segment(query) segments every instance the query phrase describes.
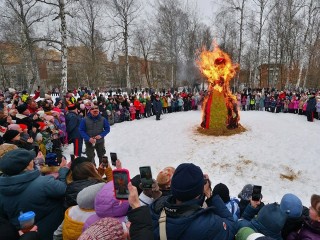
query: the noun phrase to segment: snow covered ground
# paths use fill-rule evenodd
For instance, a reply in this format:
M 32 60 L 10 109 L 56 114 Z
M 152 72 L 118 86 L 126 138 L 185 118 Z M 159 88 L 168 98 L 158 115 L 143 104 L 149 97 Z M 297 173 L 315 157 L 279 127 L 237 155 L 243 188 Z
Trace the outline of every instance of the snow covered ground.
M 307 122 L 306 117 L 290 114 L 262 112 L 255 111 L 241 112 L 241 118 L 240 122 L 248 131 L 237 135 L 227 137 L 201 136 L 196 130 L 200 123 L 201 111 L 190 111 L 161 115 L 161 121 L 156 121 L 155 117 L 112 125 L 111 130 L 105 139 L 107 155 L 111 152 L 116 152 L 124 167 L 129 169 L 131 177 L 139 173 L 139 166 L 151 165 L 154 179 L 160 170 L 167 166 L 177 167 L 180 163 L 187 162 L 200 166 L 204 173 L 209 175 L 213 186 L 221 182 L 229 186 L 230 196 L 237 196 L 244 185 L 249 183 L 262 186 L 263 202 L 280 202 L 282 196 L 289 192 L 297 195 L 306 207 L 310 205 L 309 198 L 314 193 L 319 194 L 320 146 L 320 121 L 316 119 L 314 123 Z M 64 153 L 70 154 L 71 146 Z M 287 178 L 293 178 L 292 182 Z

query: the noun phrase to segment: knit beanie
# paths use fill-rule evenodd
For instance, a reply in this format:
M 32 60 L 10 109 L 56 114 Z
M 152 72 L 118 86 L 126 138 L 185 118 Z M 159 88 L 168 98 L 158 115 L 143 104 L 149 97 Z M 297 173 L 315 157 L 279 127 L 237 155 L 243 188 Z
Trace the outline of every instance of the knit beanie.
M 282 211 L 286 213 L 289 218 L 295 218 L 300 217 L 302 213 L 303 207 L 301 200 L 295 195 L 290 193 L 288 193 L 283 196 L 280 203 L 280 207 Z
M 57 154 L 55 153 L 48 153 L 47 155 L 46 153 L 45 162 L 48 166 L 59 166 L 59 163 L 57 159 Z
M 28 126 L 25 124 L 18 124 L 22 131 L 25 131 L 23 130 L 28 129 Z
M 1 145 L 0 146 L 0 158 L 6 154 L 8 152 L 18 148 L 16 145 L 12 144 L 5 143 Z
M 220 183 L 216 185 L 213 189 L 212 193 L 213 197 L 215 195 L 219 195 L 225 204 L 226 203 L 230 201 L 229 191 L 228 187 L 224 184 L 222 183 Z
M 94 204 L 95 198 L 97 194 L 102 188 L 105 184 L 106 183 L 99 183 L 92 185 L 85 188 L 80 191 L 77 196 L 77 203 L 81 209 L 86 209 L 90 210 L 94 209 Z
M 248 200 L 246 201 L 250 200 L 251 196 L 252 196 L 253 186 L 252 184 L 247 184 L 247 186 L 246 184 L 238 195 L 239 198 L 243 200 Z
M 260 236 L 259 238 L 259 236 L 254 240 L 276 240 L 276 239 L 266 236 Z M 252 240 L 250 239 L 249 239 L 247 240 Z
M 175 169 L 176 168 L 170 167 L 166 167 L 165 169 L 161 170 L 157 176 L 157 181 L 159 186 L 163 185 L 170 186 L 171 184 L 172 177 L 174 173 Z
M 204 183 L 205 183 L 204 178 L 204 176 L 202 170 L 197 166 L 191 163 L 184 163 L 179 165 L 177 169 L 176 169 L 172 178 L 171 184 L 171 188 L 172 194 L 176 199 L 184 202 L 195 198 L 203 193 Z
M 108 239 L 117 240 L 123 240 L 124 238 L 124 232 L 122 224 L 116 219 L 108 217 L 101 219 L 93 224 L 87 229 L 82 233 L 78 240 L 104 240 Z
M 276 203 L 272 203 L 274 204 L 269 204 L 264 206 L 259 212 L 257 218 L 252 220 L 252 222 L 257 221 L 269 231 L 273 233 L 280 233 L 281 230 L 286 222 L 287 216 L 280 208 L 280 206 Z
M 8 126 L 8 130 L 17 130 L 17 132 L 20 128 L 19 124 L 11 124 L 9 125 Z
M 254 233 L 250 235 L 249 235 L 247 239 L 245 240 L 255 240 L 260 239 L 265 237 L 263 234 L 259 233 Z
M 73 110 L 77 109 L 77 108 L 76 104 L 71 104 L 69 105 L 68 106 L 68 110 Z
M 20 134 L 19 131 L 15 130 L 7 130 L 3 136 L 4 143 L 5 142 L 9 142 L 18 135 Z
M 20 114 L 21 114 L 25 111 L 27 110 L 27 105 L 26 104 L 22 104 L 18 106 L 17 105 L 17 109 Z
M 22 172 L 29 164 L 35 157 L 36 155 L 34 151 L 29 151 L 25 149 L 21 148 L 20 148 L 13 150 L 6 153 L 0 160 L 0 169 L 4 174 L 12 176 L 12 175 L 16 175 Z
M 237 233 L 235 237 L 235 240 L 247 240 L 248 236 L 256 232 L 252 229 L 248 227 L 242 227 Z

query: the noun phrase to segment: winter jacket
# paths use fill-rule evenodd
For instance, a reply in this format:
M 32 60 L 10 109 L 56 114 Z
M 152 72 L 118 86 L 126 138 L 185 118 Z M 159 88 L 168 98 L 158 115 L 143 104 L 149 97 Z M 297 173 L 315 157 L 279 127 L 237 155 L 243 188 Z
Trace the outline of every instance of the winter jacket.
M 128 211 L 129 205 L 128 201 L 124 200 L 119 200 L 115 198 L 114 194 L 114 190 L 113 181 L 109 181 L 111 182 L 106 183 L 98 193 L 96 196 L 94 205 L 95 207 L 96 214 L 95 214 L 91 216 L 86 220 L 84 225 L 83 230 L 84 231 L 91 225 L 102 218 L 107 217 L 111 217 L 116 218 L 121 222 L 123 222 Z
M 80 208 L 78 207 L 80 206 L 73 206 L 66 210 L 63 225 L 63 239 L 66 240 L 77 240 L 79 237 L 81 235 L 84 223 L 88 217 L 89 218 L 91 215 L 95 214 L 95 210 L 84 210 Z
M 315 111 L 316 105 L 316 100 L 315 96 L 312 96 L 312 98 L 311 96 L 307 102 L 306 112 L 307 110 L 307 112 L 311 112 Z
M 79 131 L 79 127 L 81 120 L 81 116 L 73 112 L 69 112 L 66 116 L 66 124 L 68 136 L 68 139 L 71 140 L 81 138 L 80 132 Z
M 38 227 L 38 231 L 43 239 L 49 240 L 52 239 L 53 233 L 61 223 L 63 219 L 63 215 L 64 211 L 63 206 L 63 199 L 66 188 L 65 177 L 68 170 L 67 168 L 61 168 L 59 171 L 59 180 L 55 180 L 52 176 L 41 176 L 39 170 L 25 171 L 20 174 L 13 176 L 8 176 L 4 175 L 0 176 L 0 216 L 6 218 L 19 229 L 18 215 L 22 212 L 32 211 L 35 212 L 35 223 Z
M 128 212 L 128 218 L 131 223 L 130 228 L 130 239 L 133 240 L 146 240 L 144 239 L 152 240 L 154 239 L 153 234 L 152 221 L 150 212 L 148 207 L 147 206 L 143 206 L 132 210 Z
M 312 219 L 309 219 L 305 221 L 300 231 L 298 232 L 293 232 L 288 236 L 287 240 L 315 240 L 320 239 L 320 222 L 316 222 L 311 220 Z
M 153 108 L 155 113 L 161 113 L 162 111 L 162 104 L 160 100 L 154 100 L 153 103 Z
M 99 134 L 102 138 L 97 140 L 97 143 L 102 142 L 104 138 L 110 131 L 110 126 L 106 118 L 103 117 L 99 114 L 98 116 L 94 117 L 89 113 L 85 118 L 81 120 L 79 127 L 79 131 L 84 141 L 89 142 L 90 137 L 91 137 L 95 136 Z M 102 122 L 102 126 L 97 126 L 98 123 L 99 125 L 101 121 Z M 100 132 L 99 128 L 103 130 Z M 89 133 L 92 132 L 92 134 Z M 96 135 L 94 134 L 97 133 Z
M 175 201 L 172 196 L 158 198 L 151 206 L 151 211 L 153 223 L 154 235 L 154 239 L 160 239 L 159 234 L 159 224 L 158 222 L 162 209 L 165 208 L 166 216 L 166 232 L 168 240 L 179 239 L 195 239 L 199 240 L 203 239 L 226 240 L 233 240 L 236 232 L 235 223 L 231 214 L 226 207 L 219 195 L 215 195 L 206 201 L 208 206 L 207 208 L 203 209 L 200 205 L 199 200 L 195 199 L 188 201 L 178 205 L 174 203 Z

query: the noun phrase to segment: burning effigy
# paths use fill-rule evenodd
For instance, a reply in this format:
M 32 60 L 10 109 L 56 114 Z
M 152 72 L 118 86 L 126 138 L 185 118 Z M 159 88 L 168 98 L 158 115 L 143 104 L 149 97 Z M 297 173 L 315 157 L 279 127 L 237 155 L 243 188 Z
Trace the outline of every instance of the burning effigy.
M 208 79 L 208 89 L 202 107 L 202 119 L 201 126 L 202 130 L 207 130 L 207 133 L 214 135 L 229 135 L 243 131 L 244 129 L 239 123 L 240 117 L 237 104 L 236 96 L 231 93 L 229 83 L 231 79 L 235 76 L 238 65 L 232 63 L 231 59 L 228 54 L 223 51 L 215 44 L 213 51 L 203 50 L 200 54 L 197 62 L 201 73 Z

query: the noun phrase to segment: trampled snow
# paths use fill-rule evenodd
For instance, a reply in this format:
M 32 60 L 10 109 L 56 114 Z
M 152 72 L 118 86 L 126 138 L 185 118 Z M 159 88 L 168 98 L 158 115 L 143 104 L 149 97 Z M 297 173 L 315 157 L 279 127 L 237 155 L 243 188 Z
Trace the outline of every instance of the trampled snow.
M 282 196 L 286 193 L 296 194 L 302 201 L 305 206 L 310 206 L 310 196 L 315 193 L 319 194 L 320 146 L 320 121 L 308 122 L 306 117 L 287 113 L 274 113 L 254 111 L 241 112 L 240 122 L 248 131 L 237 135 L 225 137 L 206 136 L 199 134 L 196 130 L 201 120 L 201 111 L 188 111 L 161 115 L 161 121 L 156 121 L 154 116 L 149 118 L 116 124 L 111 126 L 111 130 L 105 139 L 107 155 L 111 152 L 116 152 L 124 168 L 129 169 L 131 177 L 139 173 L 139 166 L 151 166 L 154 179 L 160 170 L 168 166 L 176 167 L 181 163 L 188 162 L 200 166 L 204 173 L 209 175 L 213 186 L 221 182 L 228 186 L 231 196 L 237 196 L 244 185 L 249 183 L 262 186 L 263 201 L 267 203 L 280 202 Z M 64 153 L 71 153 L 71 145 Z

